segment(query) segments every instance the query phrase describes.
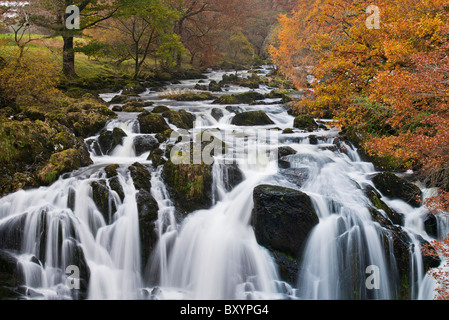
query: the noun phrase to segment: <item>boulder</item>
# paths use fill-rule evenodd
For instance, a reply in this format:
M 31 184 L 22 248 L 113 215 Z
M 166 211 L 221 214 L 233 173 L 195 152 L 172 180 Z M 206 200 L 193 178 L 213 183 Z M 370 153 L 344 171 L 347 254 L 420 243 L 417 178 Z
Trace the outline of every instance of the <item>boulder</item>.
M 217 121 L 219 121 L 224 115 L 222 110 L 218 108 L 213 108 L 211 111 L 211 116 Z
M 318 129 L 318 125 L 312 117 L 308 115 L 300 115 L 295 118 L 293 126 L 298 129 L 309 132 L 313 132 L 314 130 Z
M 221 92 L 222 90 L 221 86 L 214 80 L 212 80 L 209 85 L 208 88 L 209 91 L 214 92 Z
M 248 111 L 250 112 L 245 112 L 237 114 L 232 120 L 231 124 L 239 126 L 254 126 L 271 125 L 275 123 L 267 116 L 267 114 L 263 111 Z
M 405 180 L 390 172 L 384 172 L 375 175 L 372 180 L 376 188 L 385 196 L 389 198 L 402 200 L 406 202 L 413 207 L 420 207 L 421 205 L 422 192 L 419 187 Z
M 122 129 L 118 128 L 114 128 L 112 131 L 104 130 L 101 131 L 98 140 L 98 144 L 103 154 L 106 155 L 110 154 L 118 145 L 122 145 L 123 141 L 123 138 L 127 136 L 125 132 Z
M 214 101 L 214 104 L 223 104 L 227 105 L 238 104 L 249 104 L 253 103 L 258 100 L 262 100 L 266 98 L 263 94 L 253 91 L 248 91 L 250 92 L 239 93 L 241 94 L 229 95 L 223 95 Z
M 165 112 L 170 111 L 170 109 L 166 106 L 161 105 L 154 107 L 152 111 L 152 113 L 154 113 L 161 114 Z
M 163 173 L 163 177 L 167 185 L 167 188 L 175 205 L 182 214 L 186 215 L 196 210 L 209 208 L 212 204 L 212 165 L 203 163 L 199 164 L 175 164 L 171 161 L 169 161 L 164 164 Z
M 155 149 L 159 147 L 159 142 L 154 136 L 150 135 L 143 135 L 139 136 L 134 137 L 134 145 L 137 157 L 147 152 L 150 152 Z
M 403 221 L 403 214 L 397 212 L 389 207 L 385 202 L 381 200 L 382 196 L 370 185 L 367 185 L 364 191 L 365 194 L 370 201 L 370 211 L 373 218 L 377 221 L 383 226 L 390 224 L 402 225 Z M 383 214 L 375 212 L 378 210 L 382 210 L 386 215 L 386 218 Z M 387 219 L 390 221 L 385 221 L 382 219 Z M 379 221 L 380 218 L 383 221 Z
M 140 114 L 139 113 L 138 119 L 140 127 L 140 132 L 144 134 L 155 134 L 163 132 L 170 129 L 169 125 L 167 123 L 162 115 L 158 114 L 153 114 L 147 111 L 145 111 Z
M 184 110 L 175 111 L 171 110 L 163 113 L 162 114 L 163 117 L 167 118 L 169 122 L 177 127 L 177 128 L 182 129 L 188 130 L 193 128 L 194 122 L 194 115 Z
M 253 195 L 254 207 L 252 215 L 253 221 L 253 226 L 258 243 L 272 251 L 278 251 L 294 258 L 299 257 L 302 249 L 312 229 L 319 223 L 319 219 L 309 196 L 301 191 L 278 186 L 266 185 L 260 185 L 254 189 Z
M 137 192 L 136 194 L 136 198 L 139 220 L 139 231 L 141 252 L 142 270 L 145 270 L 146 265 L 156 245 L 157 239 L 155 224 L 158 218 L 159 207 L 157 202 L 151 194 L 151 173 L 147 167 L 139 163 L 135 163 L 128 168 L 135 187 Z
M 16 299 L 20 297 L 20 295 L 16 289 L 25 282 L 19 271 L 17 267 L 18 266 L 18 262 L 14 255 L 7 251 L 0 250 L 0 300 L 5 300 Z
M 60 176 L 65 173 L 72 172 L 84 166 L 87 166 L 93 164 L 86 147 L 86 149 L 71 149 L 65 150 L 61 152 L 53 154 L 50 158 L 48 162 L 37 174 L 39 181 L 42 185 L 47 185 L 53 183 Z
M 92 198 L 96 206 L 99 211 L 103 216 L 106 224 L 110 224 L 112 221 L 112 216 L 116 208 L 110 196 L 110 190 L 105 180 L 101 179 L 101 180 L 91 182 L 92 194 Z

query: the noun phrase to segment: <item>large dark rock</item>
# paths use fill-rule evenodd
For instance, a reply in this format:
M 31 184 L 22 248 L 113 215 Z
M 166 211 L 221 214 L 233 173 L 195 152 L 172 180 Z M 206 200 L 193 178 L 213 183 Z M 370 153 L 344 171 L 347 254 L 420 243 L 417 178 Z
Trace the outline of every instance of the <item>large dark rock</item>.
M 401 199 L 409 204 L 414 207 L 420 207 L 421 205 L 422 192 L 419 187 L 401 178 L 390 172 L 384 172 L 378 174 L 374 176 L 372 180 L 376 188 L 385 196 L 389 198 L 396 199 Z
M 382 200 L 382 196 L 369 184 L 364 190 L 365 194 L 370 201 L 370 212 L 374 219 L 378 221 L 381 225 L 385 226 L 387 224 L 391 224 L 402 225 L 403 221 L 403 214 L 399 213 L 392 209 Z M 382 210 L 386 215 L 386 217 L 380 213 L 376 210 Z M 379 222 L 379 219 L 388 219 L 388 222 L 383 220 Z
M 22 248 L 24 238 L 25 226 L 27 215 L 23 214 L 18 216 L 13 217 L 2 223 L 0 227 L 0 249 L 10 250 L 20 252 Z
M 23 284 L 24 280 L 18 268 L 18 262 L 14 255 L 7 251 L 0 250 L 0 300 L 4 300 L 17 299 L 20 295 L 17 291 L 18 287 Z
M 268 185 L 260 185 L 254 189 L 253 196 L 254 201 L 253 218 L 253 224 L 257 240 L 260 245 L 264 246 L 273 251 L 279 251 L 295 258 L 298 257 L 305 242 L 312 229 L 319 223 L 319 219 L 309 196 L 300 191 L 283 187 Z
M 151 173 L 147 167 L 139 163 L 135 163 L 128 168 L 135 187 L 137 192 L 136 194 L 136 198 L 139 220 L 139 232 L 141 252 L 142 270 L 144 270 L 151 254 L 156 246 L 157 238 L 155 227 L 155 222 L 157 221 L 159 208 L 157 202 L 151 194 Z
M 101 179 L 101 180 L 91 182 L 92 194 L 92 198 L 96 206 L 99 211 L 103 216 L 106 224 L 112 223 L 112 216 L 116 209 L 116 208 L 111 198 L 110 191 L 105 180 Z
M 250 126 L 267 125 L 271 125 L 275 123 L 268 117 L 268 115 L 263 111 L 248 111 L 250 112 L 245 112 L 237 114 L 232 120 L 231 124 L 239 126 Z
M 412 278 L 412 271 L 410 267 L 412 264 L 413 255 L 416 250 L 422 250 L 418 247 L 416 247 L 410 235 L 400 226 L 388 226 L 382 230 L 382 237 L 384 240 L 385 255 L 391 266 L 394 265 L 393 271 L 396 271 L 397 279 L 391 279 L 396 280 L 397 298 L 401 300 L 408 300 L 412 298 L 412 291 L 411 293 L 412 281 L 418 280 Z M 425 272 L 440 265 L 440 259 L 425 255 L 422 251 L 417 253 L 422 255 L 423 267 Z M 413 234 L 418 239 L 421 247 L 430 246 L 430 244 L 421 237 Z
M 125 132 L 122 129 L 118 128 L 114 128 L 112 131 L 104 130 L 101 131 L 98 139 L 98 143 L 101 150 L 103 154 L 107 155 L 111 153 L 118 145 L 122 145 L 123 141 L 123 138 L 127 136 Z
M 138 119 L 140 127 L 140 132 L 144 134 L 149 134 L 160 133 L 170 129 L 169 125 L 167 123 L 162 115 L 158 114 L 153 114 L 147 111 L 145 111 L 140 114 L 139 113 Z
M 217 121 L 219 121 L 224 115 L 222 109 L 217 108 L 213 108 L 211 111 L 211 116 Z
M 155 149 L 159 147 L 159 141 L 154 137 L 150 135 L 142 135 L 140 136 L 136 136 L 134 139 L 134 145 L 137 157 L 138 156 L 139 156 L 143 154 L 143 153 L 150 152 Z

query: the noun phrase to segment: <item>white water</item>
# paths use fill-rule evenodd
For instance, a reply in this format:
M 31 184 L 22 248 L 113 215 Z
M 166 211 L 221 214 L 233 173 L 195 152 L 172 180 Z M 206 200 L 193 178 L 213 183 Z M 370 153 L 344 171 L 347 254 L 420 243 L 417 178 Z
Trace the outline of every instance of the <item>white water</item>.
M 159 98 L 156 92 L 148 91 L 140 96 L 144 99 L 176 109 L 184 109 L 195 114 L 198 121 L 195 130 L 218 128 L 224 141 L 234 148 L 237 162 L 245 180 L 229 192 L 225 187 L 223 172 L 218 157 L 213 167 L 214 183 L 214 204 L 210 209 L 194 212 L 180 220 L 161 176 L 161 167 L 152 172 L 151 193 L 159 205 L 158 220 L 156 226 L 158 241 L 146 270 L 141 270 L 146 261 L 140 261 L 139 222 L 135 188 L 126 168 L 136 162 L 147 164 L 148 152 L 137 157 L 133 142 L 140 133 L 133 114 L 120 114 L 119 119 L 110 122 L 105 129 L 121 128 L 127 135 L 122 144 L 108 156 L 91 153 L 94 165 L 80 170 L 48 187 L 19 192 L 0 199 L 0 232 L 17 227 L 17 220 L 26 216 L 23 242 L 18 253 L 21 268 L 25 274 L 28 297 L 39 299 L 77 299 L 67 285 L 66 267 L 80 262 L 73 260 L 74 250 L 81 251 L 91 273 L 86 299 L 211 299 L 395 299 L 396 274 L 391 265 L 391 257 L 385 257 L 381 226 L 373 221 L 367 208 L 368 200 L 359 186 L 371 185 L 370 177 L 375 171 L 372 164 L 361 161 L 355 149 L 347 145 L 348 154 L 328 150 L 338 130 L 314 132 L 320 139 L 319 145 L 310 145 L 307 133 L 298 132 L 281 136 L 280 144 L 293 147 L 298 153 L 288 158 L 292 168 L 306 168 L 310 175 L 301 188 L 289 181 L 279 168 L 277 161 L 259 152 L 271 147 L 266 142 L 252 140 L 256 128 L 246 129 L 230 125 L 233 115 L 222 107 L 208 102 L 176 102 Z M 254 188 L 261 184 L 280 185 L 301 190 L 310 195 L 321 221 L 311 233 L 301 256 L 297 283 L 288 284 L 281 281 L 276 264 L 269 251 L 258 244 L 250 222 L 253 205 L 252 194 Z M 416 234 L 430 240 L 423 227 L 423 208 L 415 209 L 400 201 L 387 200 L 388 205 L 405 214 L 404 226 L 417 248 L 412 254 L 412 294 L 414 298 L 431 299 L 435 284 L 424 273 Z M 111 191 L 109 199 L 112 210 L 106 218 L 93 202 L 91 183 L 105 177 L 102 168 L 109 164 L 119 164 L 119 180 L 125 195 L 123 202 L 117 193 Z M 280 104 L 266 105 L 239 105 L 244 110 L 264 110 L 276 124 L 265 128 L 290 128 L 294 120 Z M 365 268 L 370 265 L 378 266 L 381 275 L 380 288 L 372 292 L 365 287 Z M 199 81 L 189 80 L 169 87 L 177 89 L 191 88 Z M 212 108 L 222 108 L 224 116 L 218 121 L 211 116 Z M 227 93 L 239 93 L 249 90 L 232 85 Z M 209 80 L 220 80 L 224 72 L 209 73 Z M 440 223 L 441 234 L 448 233 L 445 225 Z M 102 97 L 108 102 L 114 96 L 107 94 Z M 268 93 L 269 88 L 263 87 L 258 91 Z

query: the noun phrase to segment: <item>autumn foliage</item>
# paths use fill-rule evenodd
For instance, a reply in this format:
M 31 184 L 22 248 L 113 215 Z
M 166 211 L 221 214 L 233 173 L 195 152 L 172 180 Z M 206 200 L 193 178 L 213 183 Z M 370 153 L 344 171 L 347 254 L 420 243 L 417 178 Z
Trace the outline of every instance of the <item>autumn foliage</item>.
M 447 0 L 399 0 L 395 1 L 379 0 L 374 3 L 379 9 L 380 24 L 378 29 L 369 29 L 367 25 L 374 12 L 366 9 L 374 2 L 368 1 L 334 0 L 307 0 L 299 1 L 295 11 L 289 15 L 282 15 L 279 19 L 280 27 L 276 42 L 271 48 L 272 58 L 283 73 L 291 78 L 298 88 L 308 88 L 307 95 L 296 107 L 297 112 L 313 112 L 318 115 L 332 112 L 341 127 L 383 167 L 391 169 L 411 169 L 418 173 L 427 186 L 439 188 L 439 193 L 426 201 L 427 206 L 435 212 L 442 214 L 449 212 L 449 6 Z M 310 76 L 314 76 L 314 81 L 310 81 Z

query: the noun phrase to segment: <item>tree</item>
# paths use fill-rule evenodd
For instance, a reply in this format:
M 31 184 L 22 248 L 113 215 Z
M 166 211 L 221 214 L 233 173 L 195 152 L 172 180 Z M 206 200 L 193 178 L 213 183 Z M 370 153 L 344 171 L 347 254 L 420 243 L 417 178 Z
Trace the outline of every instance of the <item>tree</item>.
M 418 173 L 420 179 L 430 187 L 436 187 L 441 191 L 425 203 L 429 209 L 445 215 L 449 210 L 449 81 L 449 11 L 445 0 L 402 0 L 394 1 L 380 0 L 376 2 L 380 12 L 380 29 L 367 29 L 366 20 L 373 12 L 366 9 L 372 4 L 367 1 L 333 0 L 310 1 L 299 2 L 295 11 L 288 15 L 282 15 L 279 20 L 280 28 L 276 44 L 271 47 L 272 60 L 280 66 L 280 70 L 294 81 L 297 86 L 303 88 L 311 85 L 307 98 L 298 103 L 296 112 L 320 112 L 331 110 L 341 126 L 380 165 L 385 168 L 401 170 L 411 169 Z M 306 75 L 312 75 L 317 80 L 311 84 L 304 81 Z M 447 257 L 448 251 L 441 250 L 441 254 Z M 440 242 L 441 248 L 448 244 Z
M 137 3 L 133 3 L 133 6 L 128 6 L 112 23 L 111 27 L 119 30 L 120 38 L 124 43 L 128 44 L 127 52 L 134 62 L 135 67 L 134 74 L 134 78 L 137 79 L 140 73 L 142 67 L 150 53 L 161 57 L 164 61 L 169 62 L 173 52 L 178 52 L 182 50 L 178 37 L 175 36 L 172 30 L 173 21 L 178 18 L 178 13 L 162 1 L 155 0 L 149 1 L 141 1 Z
M 126 0 L 66 0 L 62 1 L 56 0 L 30 0 L 30 7 L 34 9 L 35 13 L 30 17 L 30 21 L 37 26 L 44 27 L 51 32 L 50 37 L 62 36 L 63 41 L 62 60 L 63 64 L 62 71 L 65 76 L 71 78 L 76 77 L 75 62 L 75 55 L 74 38 L 82 35 L 83 31 L 93 27 L 117 14 L 121 8 L 131 2 Z M 73 5 L 78 7 L 80 15 L 80 24 L 79 29 L 67 29 L 67 21 L 72 18 L 73 13 L 67 10 L 68 7 Z

